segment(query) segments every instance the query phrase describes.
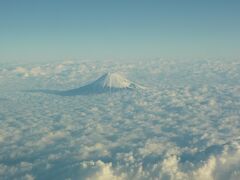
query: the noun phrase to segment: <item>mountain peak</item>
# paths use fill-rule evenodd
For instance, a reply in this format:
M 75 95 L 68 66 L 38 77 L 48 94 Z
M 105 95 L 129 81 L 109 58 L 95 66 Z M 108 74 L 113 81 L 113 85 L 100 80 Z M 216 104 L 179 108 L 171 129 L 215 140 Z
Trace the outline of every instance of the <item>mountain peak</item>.
M 59 95 L 64 96 L 71 96 L 82 95 L 97 94 L 107 92 L 116 92 L 122 90 L 128 90 L 141 89 L 145 89 L 145 87 L 143 87 L 125 78 L 125 77 L 118 73 L 113 73 L 107 72 L 109 73 L 106 73 L 94 81 L 84 86 L 79 87 L 79 88 L 62 91 L 56 90 L 41 90 L 31 91 L 34 92 L 43 92 L 43 93 Z
M 115 72 L 111 73 L 109 72 L 107 73 L 106 73 L 99 78 L 95 81 L 92 83 L 99 86 L 103 88 L 127 88 L 133 83 L 120 74 Z

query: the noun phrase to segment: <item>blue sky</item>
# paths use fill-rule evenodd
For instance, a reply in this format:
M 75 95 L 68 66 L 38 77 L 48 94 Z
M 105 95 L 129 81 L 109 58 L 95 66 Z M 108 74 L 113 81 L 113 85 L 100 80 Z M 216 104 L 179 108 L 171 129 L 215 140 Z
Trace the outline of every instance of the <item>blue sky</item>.
M 186 1 L 148 0 L 123 0 L 119 1 L 91 0 L 86 1 L 68 0 L 43 0 L 39 1 L 35 0 L 0 0 L 0 62 L 13 61 L 45 61 L 69 59 L 130 59 L 164 57 L 183 58 L 187 57 L 196 58 L 222 57 L 231 58 L 239 57 L 240 37 L 240 1 L 234 0 L 225 1 L 219 0 Z

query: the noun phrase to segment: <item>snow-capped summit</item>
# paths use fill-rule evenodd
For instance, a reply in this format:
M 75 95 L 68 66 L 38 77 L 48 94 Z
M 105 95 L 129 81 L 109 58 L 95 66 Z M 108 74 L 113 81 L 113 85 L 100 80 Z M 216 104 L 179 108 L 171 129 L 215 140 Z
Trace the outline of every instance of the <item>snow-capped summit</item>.
M 92 83 L 92 85 L 99 86 L 99 88 L 131 88 L 131 86 L 133 83 L 118 73 L 107 73 L 105 74 Z
M 130 90 L 137 89 L 143 89 L 143 87 L 125 78 L 125 77 L 118 73 L 106 73 L 94 81 L 86 85 L 79 88 L 66 91 L 63 92 L 63 94 L 72 95 L 88 94 L 92 94 L 108 92 L 113 92 L 122 90 L 126 89 Z

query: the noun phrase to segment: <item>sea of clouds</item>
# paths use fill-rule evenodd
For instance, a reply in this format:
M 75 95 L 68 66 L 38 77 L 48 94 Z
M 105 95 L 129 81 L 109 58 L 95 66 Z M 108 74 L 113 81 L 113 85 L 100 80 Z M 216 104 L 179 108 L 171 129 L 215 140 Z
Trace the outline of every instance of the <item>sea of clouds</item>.
M 224 180 L 228 179 L 238 180 L 240 176 L 240 61 L 219 60 L 213 61 L 208 60 L 190 61 L 164 60 L 163 59 L 133 62 L 118 62 L 106 61 L 102 62 L 82 61 L 65 61 L 60 63 L 38 64 L 2 64 L 0 68 L 0 179 L 5 180 L 49 180 L 55 179 L 78 180 L 84 179 L 91 180 L 155 180 L 160 179 L 185 180 L 211 180 L 215 179 Z M 65 97 L 55 95 L 29 92 L 36 89 L 65 90 L 75 88 L 92 81 L 108 71 L 122 73 L 129 79 L 148 88 L 145 90 L 127 91 L 94 95 Z

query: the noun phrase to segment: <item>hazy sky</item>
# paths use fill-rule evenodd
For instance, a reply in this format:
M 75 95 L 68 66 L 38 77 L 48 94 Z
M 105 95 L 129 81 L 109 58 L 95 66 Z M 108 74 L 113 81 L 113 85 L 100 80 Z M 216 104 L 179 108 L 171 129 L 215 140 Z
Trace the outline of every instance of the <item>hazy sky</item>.
M 240 55 L 240 1 L 234 0 L 203 0 L 199 1 L 171 0 L 111 0 L 107 1 L 103 0 L 88 0 L 84 1 L 78 0 L 0 0 L 0 62 L 11 61 L 33 61 L 67 59 L 69 58 L 80 59 L 119 59 L 138 58 L 171 57 L 239 57 Z

